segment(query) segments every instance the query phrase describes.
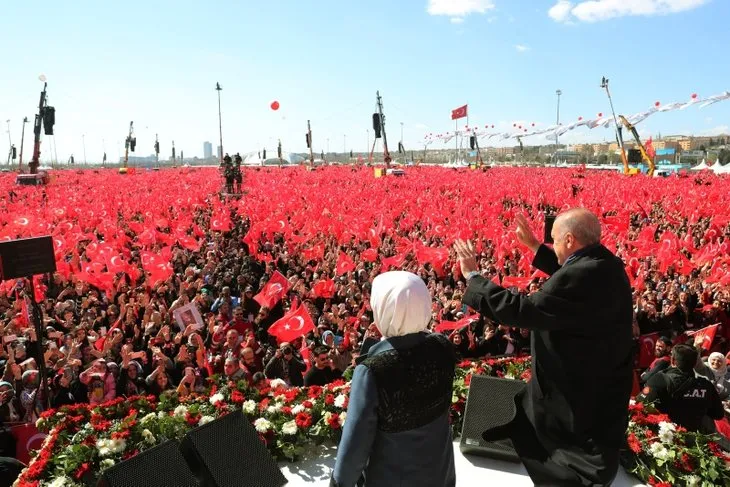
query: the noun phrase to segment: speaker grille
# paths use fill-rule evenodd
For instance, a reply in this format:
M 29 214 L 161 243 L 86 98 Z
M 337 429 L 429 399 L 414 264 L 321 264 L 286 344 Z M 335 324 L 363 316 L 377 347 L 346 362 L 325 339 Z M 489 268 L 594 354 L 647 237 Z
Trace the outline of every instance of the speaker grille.
M 510 440 L 487 442 L 482 437 L 482 433 L 490 429 L 508 424 L 515 417 L 516 409 L 513 398 L 526 387 L 525 383 L 521 381 L 474 375 L 471 381 L 464 416 L 460 446 L 461 452 L 493 457 L 509 461 L 520 462 Z
M 199 484 L 188 467 L 179 449 L 179 443 L 175 441 L 167 441 L 144 452 L 128 460 L 122 462 L 106 470 L 98 483 L 98 487 L 197 487 Z
M 189 432 L 182 442 L 182 451 L 189 464 L 191 469 L 200 480 L 206 480 L 203 484 L 224 487 L 254 486 L 259 487 L 280 487 L 288 481 L 283 475 L 253 426 L 243 415 L 240 410 Z

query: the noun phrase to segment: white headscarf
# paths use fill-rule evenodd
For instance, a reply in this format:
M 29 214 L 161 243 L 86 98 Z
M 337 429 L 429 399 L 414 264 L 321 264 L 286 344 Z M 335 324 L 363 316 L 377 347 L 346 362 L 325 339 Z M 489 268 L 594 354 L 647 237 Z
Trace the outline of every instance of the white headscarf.
M 724 355 L 718 352 L 714 352 L 709 355 L 708 360 L 708 366 L 712 371 L 715 377 L 715 379 L 719 379 L 725 376 L 728 370 L 727 361 Z M 719 359 L 722 365 L 717 370 L 710 365 L 713 359 Z
M 431 319 L 432 298 L 424 282 L 415 274 L 402 271 L 393 271 L 384 273 L 376 277 L 373 282 L 370 301 L 374 316 L 374 321 L 384 338 L 400 336 L 420 332 L 426 329 Z

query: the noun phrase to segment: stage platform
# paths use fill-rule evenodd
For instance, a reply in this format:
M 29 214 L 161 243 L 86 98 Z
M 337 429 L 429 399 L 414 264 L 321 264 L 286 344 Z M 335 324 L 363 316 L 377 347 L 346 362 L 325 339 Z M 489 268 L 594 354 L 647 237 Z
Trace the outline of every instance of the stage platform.
M 533 485 L 523 465 L 470 455 L 466 456 L 460 452 L 458 442 L 454 442 L 456 473 L 456 485 L 462 487 L 482 485 L 501 485 L 513 487 L 528 487 Z M 325 487 L 329 485 L 329 480 L 336 456 L 336 447 L 322 447 L 320 456 L 296 463 L 280 463 L 281 471 L 289 481 L 286 487 L 313 486 Z M 621 468 L 612 487 L 637 487 L 645 485 Z

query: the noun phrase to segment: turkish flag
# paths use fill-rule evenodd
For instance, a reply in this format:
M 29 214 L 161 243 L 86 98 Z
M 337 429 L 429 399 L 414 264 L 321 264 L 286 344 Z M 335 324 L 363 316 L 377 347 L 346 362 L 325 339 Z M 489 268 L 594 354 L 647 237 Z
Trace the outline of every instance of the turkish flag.
M 436 332 L 440 332 L 460 329 L 467 326 L 473 322 L 478 321 L 480 315 L 475 314 L 467 317 L 463 318 L 457 322 L 443 321 L 436 326 L 435 329 Z
M 276 270 L 264 287 L 254 298 L 262 307 L 273 308 L 287 293 L 290 287 L 289 283 L 283 275 Z
M 714 324 L 701 329 L 694 332 L 686 332 L 687 336 L 693 337 L 693 341 L 697 339 L 698 335 L 702 337 L 702 349 L 709 351 L 711 347 L 718 329 L 719 324 Z
M 377 259 L 377 250 L 373 248 L 369 248 L 362 252 L 361 255 L 362 259 L 367 262 L 375 262 Z
M 269 335 L 276 336 L 278 343 L 291 342 L 315 329 L 314 324 L 308 312 L 304 306 L 300 305 L 297 309 L 288 313 L 283 317 L 274 323 L 268 330 Z
M 640 348 L 639 352 L 638 365 L 641 368 L 645 368 L 649 367 L 656 357 L 655 356 L 655 345 L 660 337 L 659 332 L 649 334 L 640 336 L 639 341 Z
M 454 120 L 467 117 L 468 111 L 468 105 L 465 105 L 460 107 L 453 110 L 452 109 L 451 119 Z
M 336 275 L 340 276 L 348 272 L 355 270 L 356 266 L 353 260 L 348 255 L 341 251 L 340 251 L 338 259 L 336 266 Z
M 335 293 L 335 284 L 334 280 L 330 279 L 321 280 L 314 284 L 313 288 L 313 293 L 315 297 L 328 298 L 332 298 Z
M 30 452 L 33 450 L 40 450 L 43 442 L 47 435 L 38 431 L 34 423 L 28 423 L 23 425 L 13 426 L 10 428 L 11 434 L 16 438 L 16 454 L 15 458 L 23 463 L 28 464 L 30 460 Z

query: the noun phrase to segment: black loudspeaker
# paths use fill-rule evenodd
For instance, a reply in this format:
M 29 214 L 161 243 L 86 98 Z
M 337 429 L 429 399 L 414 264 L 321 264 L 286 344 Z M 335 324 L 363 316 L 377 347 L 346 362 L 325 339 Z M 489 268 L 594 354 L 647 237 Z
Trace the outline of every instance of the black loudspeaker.
M 474 136 L 470 136 L 470 149 L 473 150 L 475 149 L 476 143 L 476 137 Z
M 373 129 L 375 134 L 375 138 L 381 138 L 381 124 L 380 117 L 379 113 L 374 113 L 372 116 L 373 125 Z
M 45 135 L 54 135 L 53 128 L 55 124 L 55 108 L 51 106 L 46 106 L 42 112 L 43 123 Z
M 636 149 L 629 149 L 628 151 L 627 158 L 629 163 L 632 164 L 637 164 L 642 162 L 642 156 L 640 150 Z
M 464 416 L 460 445 L 460 450 L 464 453 L 490 457 L 513 462 L 520 462 L 519 458 L 510 440 L 501 440 L 497 442 L 487 442 L 482 437 L 482 433 L 496 427 L 506 425 L 514 419 L 517 411 L 514 401 L 516 395 L 526 387 L 525 383 L 521 381 L 474 375 L 471 380 Z
M 266 160 L 267 156 L 267 152 L 265 148 L 263 151 L 263 160 Z
M 199 487 L 199 483 L 188 467 L 180 451 L 180 444 L 174 440 L 165 442 L 141 453 L 130 459 L 117 464 L 104 471 L 98 482 L 96 487 Z
M 189 432 L 182 441 L 180 449 L 190 468 L 202 487 L 234 487 L 245 486 L 268 487 L 280 487 L 287 483 L 287 479 L 283 475 L 253 426 L 239 410 Z

